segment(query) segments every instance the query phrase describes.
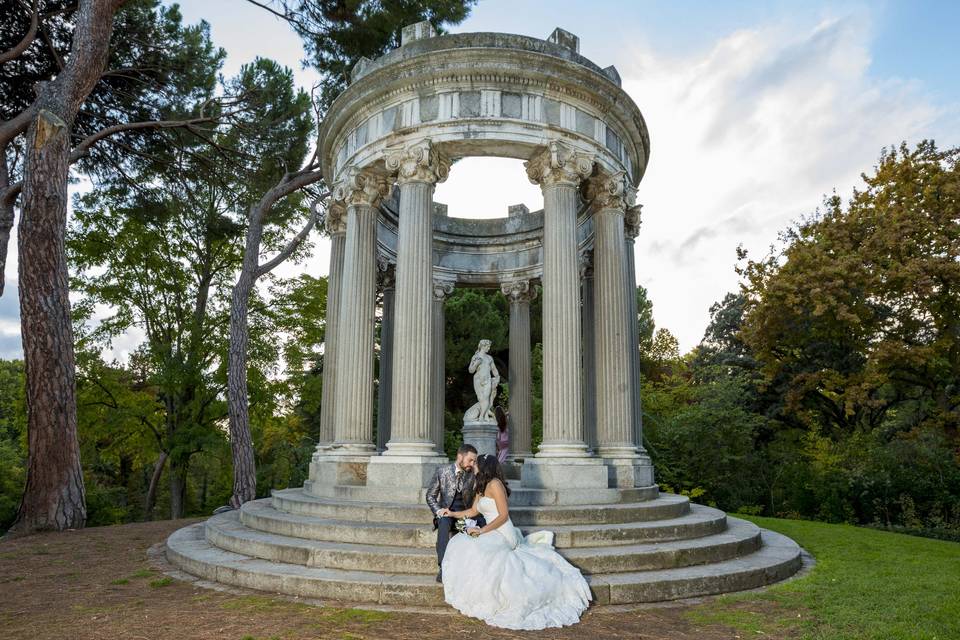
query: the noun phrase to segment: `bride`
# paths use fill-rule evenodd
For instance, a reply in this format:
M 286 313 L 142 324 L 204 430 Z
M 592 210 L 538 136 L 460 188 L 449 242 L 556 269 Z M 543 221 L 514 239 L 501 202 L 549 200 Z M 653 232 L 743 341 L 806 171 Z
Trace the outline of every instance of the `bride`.
M 487 523 L 483 528 L 469 528 L 466 535 L 453 536 L 447 548 L 442 567 L 445 601 L 465 615 L 478 618 L 493 626 L 519 630 L 532 630 L 576 624 L 591 599 L 589 587 L 579 570 L 562 558 L 552 547 L 552 534 L 546 531 L 536 532 L 525 538 L 510 520 L 507 499 L 510 492 L 496 457 L 485 453 L 478 458 L 473 507 L 457 512 L 445 510 L 437 515 L 468 519 L 482 513 Z

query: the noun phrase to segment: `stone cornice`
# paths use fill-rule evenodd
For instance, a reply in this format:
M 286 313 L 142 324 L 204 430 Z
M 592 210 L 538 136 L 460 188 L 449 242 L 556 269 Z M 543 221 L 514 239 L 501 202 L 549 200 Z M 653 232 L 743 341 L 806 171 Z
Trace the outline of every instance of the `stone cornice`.
M 576 151 L 567 144 L 557 141 L 551 141 L 546 149 L 537 154 L 525 163 L 527 175 L 531 182 L 545 188 L 561 185 L 577 187 L 583 179 L 589 177 L 593 170 L 594 159 L 592 155 Z
M 445 181 L 449 173 L 450 163 L 436 148 L 429 139 L 403 147 L 388 149 L 385 155 L 385 164 L 388 171 L 397 175 L 397 183 L 424 182 L 434 184 Z

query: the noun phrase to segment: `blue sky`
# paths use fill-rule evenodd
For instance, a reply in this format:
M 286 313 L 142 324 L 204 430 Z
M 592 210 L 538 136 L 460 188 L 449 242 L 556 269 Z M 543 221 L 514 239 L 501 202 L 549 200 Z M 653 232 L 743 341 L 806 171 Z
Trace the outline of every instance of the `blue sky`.
M 735 250 L 740 243 L 755 257 L 761 256 L 790 221 L 812 211 L 833 188 L 847 195 L 873 165 L 884 146 L 934 137 L 942 147 L 960 145 L 960 2 L 643 2 L 480 0 L 470 18 L 450 31 L 498 31 L 545 37 L 558 25 L 580 36 L 582 54 L 602 66 L 616 64 L 626 90 L 643 111 L 651 133 L 651 160 L 637 197 L 644 206 L 643 223 L 637 243 L 638 281 L 649 289 L 657 325 L 672 330 L 684 351 L 698 344 L 709 319 L 708 306 L 736 287 Z M 181 4 L 186 21 L 208 20 L 214 41 L 229 52 L 224 74 L 229 75 L 257 55 L 273 58 L 295 69 L 297 82 L 309 88 L 317 74 L 300 68 L 302 44 L 287 26 L 244 0 L 189 0 Z M 537 189 L 527 182 L 517 160 L 469 159 L 457 163 L 435 197 L 450 206 L 451 214 L 472 217 L 504 216 L 507 205 L 522 202 L 534 209 L 543 205 Z M 0 300 L 0 357 L 20 356 L 14 286 Z M 301 265 L 285 265 L 283 273 L 326 274 L 330 247 L 321 238 L 312 257 Z M 116 342 L 112 355 L 123 357 L 140 338 L 136 330 Z M 8 269 L 8 281 L 14 277 L 14 263 Z

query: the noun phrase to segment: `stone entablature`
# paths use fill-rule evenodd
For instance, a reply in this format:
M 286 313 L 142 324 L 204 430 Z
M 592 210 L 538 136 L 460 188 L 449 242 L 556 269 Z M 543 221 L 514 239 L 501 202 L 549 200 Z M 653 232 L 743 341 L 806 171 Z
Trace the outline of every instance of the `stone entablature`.
M 462 286 L 497 288 L 503 281 L 520 279 L 540 280 L 543 270 L 543 211 L 539 210 L 509 217 L 486 219 L 469 219 L 448 217 L 435 214 L 433 220 L 434 239 L 433 248 L 434 274 L 455 281 Z M 377 237 L 379 254 L 392 261 L 396 260 L 398 233 L 398 200 L 397 193 L 381 203 Z M 593 245 L 593 218 L 588 215 L 588 205 L 584 204 L 578 217 L 577 232 L 578 246 L 584 251 Z
M 649 138 L 639 109 L 617 84 L 615 70 L 603 70 L 562 45 L 530 38 L 497 34 L 461 34 L 421 38 L 364 66 L 352 85 L 335 101 L 321 131 L 326 178 L 331 184 L 340 180 L 345 166 L 380 166 L 387 149 L 429 139 L 450 160 L 471 156 L 492 155 L 528 159 L 543 148 L 545 139 L 565 141 L 573 150 L 593 156 L 599 168 L 611 173 L 623 170 L 635 185 L 643 175 L 649 153 Z

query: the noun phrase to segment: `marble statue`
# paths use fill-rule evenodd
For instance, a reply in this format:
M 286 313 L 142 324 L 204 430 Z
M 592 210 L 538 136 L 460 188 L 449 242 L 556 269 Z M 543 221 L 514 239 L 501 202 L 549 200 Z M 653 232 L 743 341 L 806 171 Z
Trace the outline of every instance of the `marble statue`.
M 479 342 L 478 347 L 469 364 L 468 371 L 474 375 L 474 389 L 478 399 L 477 403 L 470 407 L 464 416 L 464 421 L 497 423 L 493 408 L 500 380 L 500 376 L 493 359 L 488 353 L 491 346 L 490 340 L 484 339 Z

